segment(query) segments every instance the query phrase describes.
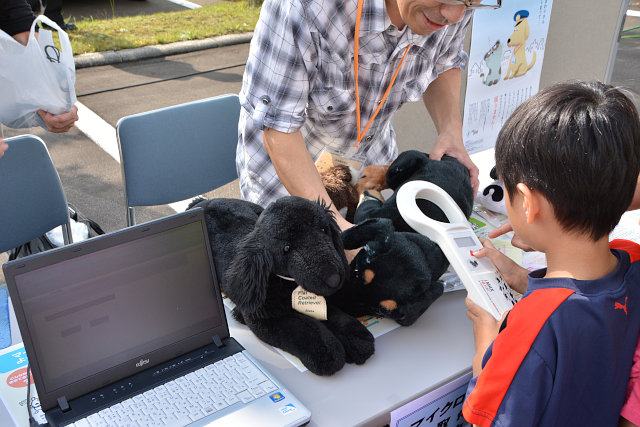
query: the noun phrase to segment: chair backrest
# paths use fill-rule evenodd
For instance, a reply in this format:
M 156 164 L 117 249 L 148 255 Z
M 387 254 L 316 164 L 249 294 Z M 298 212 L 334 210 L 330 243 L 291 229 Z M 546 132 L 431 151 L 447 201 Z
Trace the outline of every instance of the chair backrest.
M 124 117 L 119 120 L 116 126 L 124 185 L 128 226 L 135 223 L 134 207 L 166 204 L 187 199 L 205 193 L 228 183 L 237 178 L 235 159 L 238 136 L 238 124 L 240 109 L 239 96 L 230 94 L 187 103 Z
M 24 135 L 5 139 L 9 147 L 0 161 L 0 252 L 4 252 L 30 241 L 56 227 L 62 225 L 64 244 L 72 242 L 70 231 L 68 207 L 59 176 L 53 164 L 48 151 L 42 139 L 33 135 Z

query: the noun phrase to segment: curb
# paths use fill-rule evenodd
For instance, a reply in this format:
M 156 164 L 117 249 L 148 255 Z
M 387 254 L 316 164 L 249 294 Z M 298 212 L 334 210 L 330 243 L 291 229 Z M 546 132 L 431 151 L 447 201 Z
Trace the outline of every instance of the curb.
M 111 51 L 78 55 L 74 59 L 76 69 L 120 63 L 166 56 L 177 54 L 186 53 L 207 49 L 246 43 L 250 42 L 253 32 L 248 33 L 225 35 L 199 40 L 177 42 L 164 45 L 158 45 L 115 51 Z

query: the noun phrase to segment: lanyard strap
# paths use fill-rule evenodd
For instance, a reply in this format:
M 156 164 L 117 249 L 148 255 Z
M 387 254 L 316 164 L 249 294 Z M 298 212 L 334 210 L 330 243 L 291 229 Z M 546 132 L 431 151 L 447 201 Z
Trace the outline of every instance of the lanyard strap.
M 369 120 L 363 131 L 360 131 L 361 127 L 360 123 L 361 113 L 358 80 L 358 73 L 359 39 L 360 23 L 363 5 L 364 0 L 359 0 L 355 27 L 354 44 L 354 60 L 355 82 L 355 94 L 357 107 L 356 111 L 357 131 L 358 137 L 354 147 L 358 148 L 359 144 L 373 121 L 381 109 L 387 98 L 398 74 L 400 69 L 411 46 L 410 43 L 405 50 L 401 60 L 377 108 Z

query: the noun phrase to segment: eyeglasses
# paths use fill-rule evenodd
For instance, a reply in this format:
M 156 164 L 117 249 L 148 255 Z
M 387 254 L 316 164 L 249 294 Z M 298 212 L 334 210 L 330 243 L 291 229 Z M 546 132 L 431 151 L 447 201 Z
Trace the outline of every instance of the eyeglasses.
M 485 4 L 475 0 L 436 0 L 439 2 L 445 4 L 459 5 L 463 5 L 470 9 L 497 9 L 501 7 L 502 0 L 486 0 Z

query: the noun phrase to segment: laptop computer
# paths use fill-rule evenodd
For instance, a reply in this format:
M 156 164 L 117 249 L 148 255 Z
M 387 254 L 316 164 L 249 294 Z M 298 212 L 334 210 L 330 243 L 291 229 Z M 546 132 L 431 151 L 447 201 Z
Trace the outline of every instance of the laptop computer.
M 302 425 L 310 420 L 310 411 L 266 370 L 230 335 L 219 285 L 217 281 L 203 211 L 196 209 L 6 263 L 3 268 L 41 405 L 50 425 L 151 425 L 280 426 Z

